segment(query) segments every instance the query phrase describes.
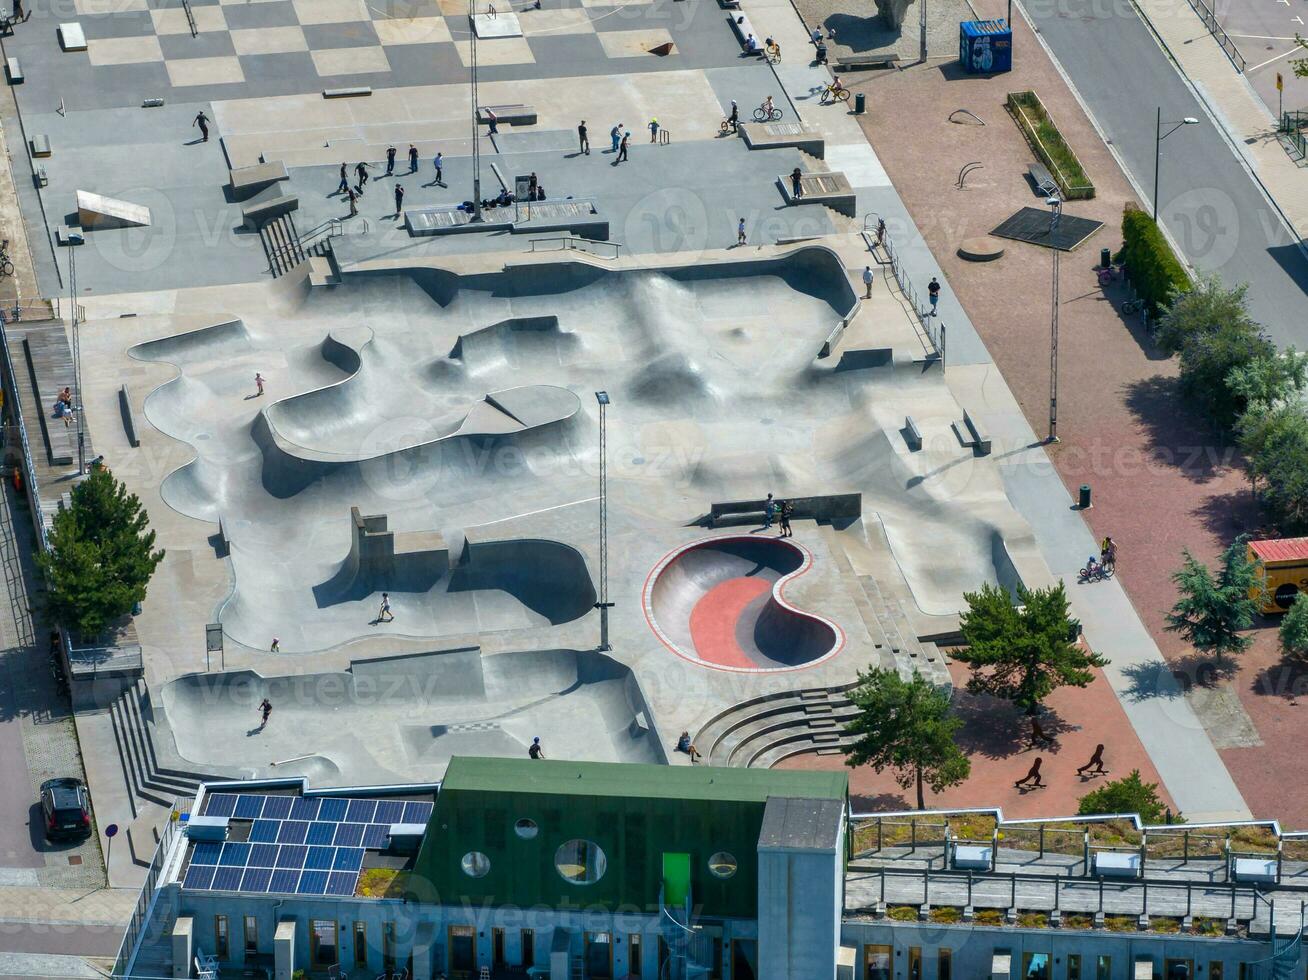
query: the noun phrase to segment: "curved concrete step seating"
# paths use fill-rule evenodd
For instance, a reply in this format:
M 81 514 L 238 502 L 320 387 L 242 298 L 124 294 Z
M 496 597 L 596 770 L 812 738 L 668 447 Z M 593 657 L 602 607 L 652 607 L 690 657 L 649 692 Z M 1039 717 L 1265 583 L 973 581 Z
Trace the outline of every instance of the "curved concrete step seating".
M 149 689 L 139 678 L 134 686 L 126 690 L 109 706 L 114 735 L 129 789 L 133 796 L 164 806 L 170 806 L 177 797 L 194 797 L 201 781 L 219 778 L 205 774 L 160 766 L 149 725 L 145 717 L 151 713 Z
M 855 713 L 846 692 L 855 685 L 851 683 L 833 688 L 815 688 L 766 695 L 739 703 L 718 714 L 699 730 L 694 740 L 696 747 L 710 765 L 750 766 L 774 749 L 785 746 L 787 756 L 838 744 L 843 738 L 843 724 Z

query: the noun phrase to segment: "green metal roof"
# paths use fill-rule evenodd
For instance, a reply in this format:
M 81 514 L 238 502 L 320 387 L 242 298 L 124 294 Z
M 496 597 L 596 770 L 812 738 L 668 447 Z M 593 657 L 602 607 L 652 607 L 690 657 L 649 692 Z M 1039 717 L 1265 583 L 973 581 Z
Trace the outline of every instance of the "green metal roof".
M 810 771 L 731 768 L 493 758 L 457 757 L 451 759 L 442 783 L 442 790 L 469 790 L 612 797 L 764 802 L 771 796 L 845 800 L 848 778 L 844 771 Z

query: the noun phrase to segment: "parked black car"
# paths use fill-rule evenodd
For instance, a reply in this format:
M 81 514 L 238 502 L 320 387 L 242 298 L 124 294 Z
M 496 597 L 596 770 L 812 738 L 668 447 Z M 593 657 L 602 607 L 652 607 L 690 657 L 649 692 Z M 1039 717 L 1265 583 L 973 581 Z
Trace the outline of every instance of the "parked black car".
M 90 835 L 92 828 L 89 794 L 84 783 L 76 778 L 64 777 L 45 781 L 40 788 L 40 798 L 46 837 L 51 840 L 84 838 Z

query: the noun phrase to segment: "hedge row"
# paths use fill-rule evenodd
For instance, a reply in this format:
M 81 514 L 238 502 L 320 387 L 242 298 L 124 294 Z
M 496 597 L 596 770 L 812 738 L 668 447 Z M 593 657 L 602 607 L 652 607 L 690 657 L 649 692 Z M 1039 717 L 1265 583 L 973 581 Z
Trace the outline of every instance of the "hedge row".
M 1174 292 L 1184 292 L 1190 289 L 1191 281 L 1185 269 L 1172 250 L 1161 231 L 1148 213 L 1129 203 L 1125 207 L 1122 225 L 1123 246 L 1118 258 L 1126 267 L 1132 283 L 1140 296 L 1154 313 L 1166 309 L 1170 304 Z

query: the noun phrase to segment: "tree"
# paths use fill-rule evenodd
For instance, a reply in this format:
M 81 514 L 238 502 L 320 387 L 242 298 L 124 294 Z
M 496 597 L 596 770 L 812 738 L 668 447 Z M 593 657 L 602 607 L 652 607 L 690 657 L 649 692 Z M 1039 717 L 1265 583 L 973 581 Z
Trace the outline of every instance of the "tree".
M 1198 651 L 1212 654 L 1220 666 L 1223 655 L 1242 653 L 1253 641 L 1239 631 L 1251 628 L 1261 601 L 1262 586 L 1256 563 L 1249 560 L 1246 545 L 1248 535 L 1241 535 L 1223 552 L 1221 573 L 1216 576 L 1204 565 L 1183 549 L 1183 566 L 1171 576 L 1181 595 L 1167 618 L 1166 630 L 1178 633 Z
M 955 736 L 963 722 L 951 712 L 949 692 L 939 689 L 915 672 L 910 680 L 904 681 L 896 671 L 873 668 L 858 674 L 858 685 L 849 695 L 860 713 L 845 726 L 848 733 L 858 736 L 857 741 L 844 748 L 848 767 L 870 765 L 879 773 L 889 768 L 901 789 L 915 784 L 918 809 L 925 809 L 924 785 L 929 785 L 934 794 L 961 783 L 970 775 L 970 762 L 956 744 Z
M 1239 444 L 1245 455 L 1245 464 L 1251 483 L 1275 524 L 1285 533 L 1300 533 L 1308 529 L 1308 411 L 1301 403 L 1279 405 L 1260 413 L 1251 409 L 1242 415 L 1239 425 Z
M 50 550 L 37 554 L 37 564 L 46 584 L 45 607 L 51 618 L 65 628 L 91 637 L 145 599 L 148 582 L 165 554 L 154 550 L 155 532 L 148 529 L 148 517 L 138 498 L 104 468 L 97 468 L 71 492 L 71 506 L 56 513 L 49 537 Z
M 1292 70 L 1297 77 L 1308 77 L 1308 57 L 1293 59 L 1288 63 Z M 1296 33 L 1295 41 L 1301 51 L 1308 52 L 1308 41 Z
M 1066 590 L 1061 582 L 1046 589 L 1031 590 L 1018 586 L 1019 609 L 1005 589 L 987 584 L 980 591 L 963 595 L 969 607 L 961 618 L 960 625 L 967 647 L 952 654 L 954 659 L 968 664 L 973 670 L 967 686 L 969 692 L 993 695 L 1013 702 L 1035 716 L 1042 701 L 1060 686 L 1085 687 L 1094 680 L 1093 668 L 1105 666 L 1108 661 L 1074 642 L 1076 623 L 1069 617 Z
M 1308 659 L 1308 597 L 1301 591 L 1284 615 L 1279 631 L 1279 642 L 1284 655 L 1298 659 Z
M 1080 799 L 1078 812 L 1082 815 L 1137 813 L 1146 824 L 1158 824 L 1164 820 L 1165 808 L 1157 792 L 1158 784 L 1144 782 L 1138 769 L 1123 778 L 1107 782 Z

